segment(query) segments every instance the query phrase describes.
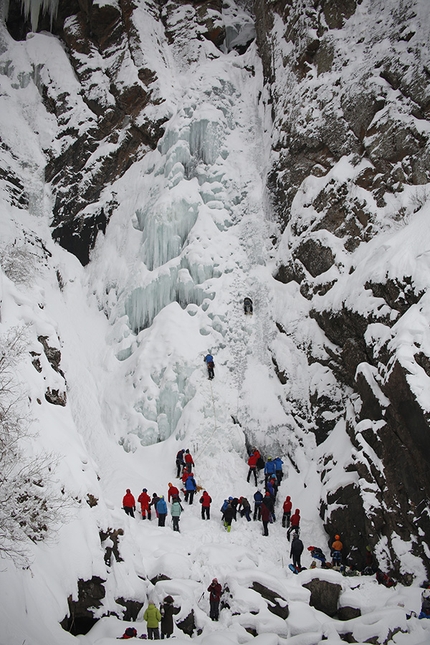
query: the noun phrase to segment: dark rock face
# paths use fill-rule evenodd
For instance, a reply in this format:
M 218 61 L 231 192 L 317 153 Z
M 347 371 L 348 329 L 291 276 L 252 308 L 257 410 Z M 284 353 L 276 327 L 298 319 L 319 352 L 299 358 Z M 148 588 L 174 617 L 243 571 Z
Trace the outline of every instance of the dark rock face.
M 287 601 L 277 594 L 260 583 L 254 581 L 251 588 L 262 596 L 267 602 L 267 606 L 269 610 L 272 613 L 284 619 L 288 618 L 289 612 Z
M 178 628 L 182 630 L 186 634 L 191 637 L 193 634 L 196 628 L 194 611 L 193 610 L 181 621 L 176 623 Z
M 303 586 L 311 591 L 310 605 L 323 612 L 331 617 L 337 615 L 339 598 L 341 591 L 341 585 L 331 583 L 321 579 L 315 578 L 310 582 L 303 585 Z
M 422 409 L 411 386 L 409 369 L 430 373 L 430 359 L 418 346 L 410 368 L 401 363 L 387 341 L 375 347 L 369 333 L 372 325 L 382 325 L 388 333 L 415 307 L 420 309 L 423 295 L 415 285 L 414 274 L 367 281 L 361 289 L 373 301 L 366 312 L 342 301 L 334 312 L 330 305 L 322 306 L 320 299 L 337 287 L 336 272 L 342 273 L 340 254 L 350 254 L 377 235 L 381 229 L 369 200 L 378 208 L 385 208 L 392 196 L 401 195 L 405 186 L 417 186 L 429 182 L 430 137 L 420 126 L 429 120 L 430 93 L 428 65 L 419 63 L 420 37 L 414 22 L 416 6 L 399 6 L 395 18 L 385 23 L 384 32 L 370 36 L 375 47 L 380 37 L 390 44 L 383 56 L 367 59 L 360 45 L 368 36 L 362 32 L 355 42 L 350 27 L 360 25 L 359 2 L 335 0 L 297 4 L 290 1 L 269 3 L 255 0 L 257 40 L 268 94 L 266 109 L 270 110 L 273 123 L 273 152 L 267 182 L 281 231 L 288 241 L 288 251 L 279 258 L 275 279 L 285 284 L 294 281 L 300 285 L 300 294 L 310 302 L 310 314 L 327 339 L 325 361 L 310 348 L 306 353 L 309 364 L 320 363 L 337 380 L 339 397 L 336 401 L 323 392 L 312 393 L 309 398 L 317 443 L 322 444 L 342 418 L 352 446 L 352 458 L 346 460 L 345 471 L 351 474 L 351 481 L 321 501 L 321 512 L 328 535 L 341 532 L 347 561 L 361 570 L 367 545 L 374 546 L 382 537 L 388 544 L 382 565 L 404 581 L 409 576 L 401 574 L 391 535 L 414 541 L 413 552 L 419 555 L 430 572 L 430 559 L 425 555 L 422 535 L 428 534 L 427 512 L 430 496 L 430 455 L 424 439 L 429 433 L 429 415 Z M 341 75 L 353 60 L 337 48 L 337 30 L 364 54 L 364 64 L 355 68 L 354 84 Z M 352 168 L 348 180 L 331 176 L 333 167 L 347 157 Z M 321 478 L 324 483 L 334 465 L 330 453 L 321 462 Z M 303 197 L 305 179 L 320 187 L 307 202 Z M 405 211 L 402 207 L 383 226 L 403 221 Z M 416 212 L 428 198 L 417 198 Z M 365 505 L 371 491 L 375 503 Z M 375 24 L 380 24 L 381 16 L 375 14 Z M 328 74 L 339 74 L 334 83 Z M 275 354 L 272 359 L 276 371 L 278 363 Z M 300 207 L 294 203 L 300 194 Z M 289 51 L 283 60 L 281 51 Z

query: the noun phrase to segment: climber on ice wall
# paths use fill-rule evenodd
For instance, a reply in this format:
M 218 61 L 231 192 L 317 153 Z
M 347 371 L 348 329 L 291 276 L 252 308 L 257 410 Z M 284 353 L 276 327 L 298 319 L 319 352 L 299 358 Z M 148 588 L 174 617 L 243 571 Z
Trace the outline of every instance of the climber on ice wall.
M 214 377 L 214 361 L 213 356 L 209 353 L 203 358 L 204 362 L 206 362 L 208 373 L 208 377 L 211 381 Z

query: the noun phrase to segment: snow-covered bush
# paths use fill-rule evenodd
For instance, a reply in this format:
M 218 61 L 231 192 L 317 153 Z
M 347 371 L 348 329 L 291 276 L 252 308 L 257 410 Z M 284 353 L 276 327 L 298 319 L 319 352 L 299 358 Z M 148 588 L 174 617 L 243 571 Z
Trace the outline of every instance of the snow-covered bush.
M 45 454 L 26 456 L 24 452 L 25 441 L 35 438 L 30 435 L 28 418 L 23 405 L 23 392 L 15 375 L 17 366 L 26 351 L 25 328 L 14 328 L 6 335 L 0 338 L 0 555 L 9 557 L 19 564 L 27 563 L 29 539 L 34 542 L 42 540 L 50 533 L 66 505 L 64 492 L 55 490 L 53 478 L 55 459 L 51 454 Z

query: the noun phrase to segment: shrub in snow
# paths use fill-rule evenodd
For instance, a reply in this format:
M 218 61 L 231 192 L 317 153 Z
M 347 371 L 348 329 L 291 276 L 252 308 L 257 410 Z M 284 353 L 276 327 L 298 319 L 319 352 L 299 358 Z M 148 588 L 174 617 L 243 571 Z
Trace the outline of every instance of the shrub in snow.
M 32 438 L 29 433 L 29 421 L 23 409 L 23 393 L 15 377 L 16 367 L 26 351 L 25 329 L 16 328 L 0 339 L 0 555 L 11 557 L 16 563 L 27 564 L 29 540 L 35 542 L 45 539 L 61 516 L 61 512 L 68 504 L 64 490 L 56 490 L 53 475 L 55 461 L 52 455 L 44 454 L 28 457 L 24 453 L 25 441 Z

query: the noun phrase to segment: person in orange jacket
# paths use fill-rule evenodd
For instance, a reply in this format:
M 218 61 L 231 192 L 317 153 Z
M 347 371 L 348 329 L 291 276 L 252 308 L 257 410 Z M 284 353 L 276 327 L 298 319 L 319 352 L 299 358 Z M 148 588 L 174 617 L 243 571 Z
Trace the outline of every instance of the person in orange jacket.
M 151 520 L 151 510 L 149 505 L 151 500 L 150 496 L 148 495 L 147 490 L 148 489 L 144 488 L 138 498 L 138 499 L 139 504 L 140 502 L 141 508 L 142 519 L 146 519 L 146 518 L 148 514 L 148 519 Z
M 130 489 L 126 489 L 126 493 L 124 497 L 123 498 L 123 508 L 126 514 L 129 515 L 134 518 L 134 512 L 136 509 L 136 504 L 134 496 L 132 494 Z
M 168 486 L 168 500 L 169 504 L 170 502 L 174 497 L 178 497 L 179 499 L 179 492 L 178 488 L 171 483 L 169 481 Z
M 203 520 L 206 519 L 210 520 L 210 505 L 212 501 L 212 499 L 209 494 L 205 491 L 204 491 L 199 501 L 202 506 L 201 509 L 201 516 Z
M 331 546 L 332 566 L 334 567 L 342 565 L 342 553 L 343 545 L 340 539 L 340 535 L 336 534 L 333 542 Z

